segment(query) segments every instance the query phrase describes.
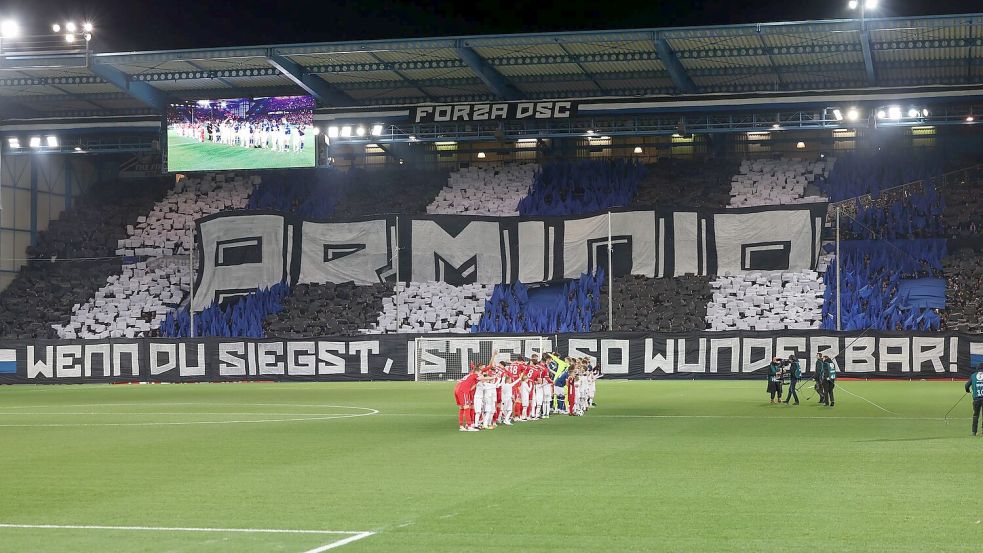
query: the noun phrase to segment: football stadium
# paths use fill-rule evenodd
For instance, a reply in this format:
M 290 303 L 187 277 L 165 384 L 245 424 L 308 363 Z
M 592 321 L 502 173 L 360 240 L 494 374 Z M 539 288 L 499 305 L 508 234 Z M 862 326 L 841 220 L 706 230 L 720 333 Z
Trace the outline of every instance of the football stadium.
M 847 19 L 449 36 L 128 51 L 98 48 L 99 22 L 63 21 L 38 30 L 4 19 L 0 33 L 0 552 L 113 552 L 806 551 L 909 552 L 978 550 L 983 527 L 977 482 L 983 451 L 983 126 L 983 13 L 906 16 L 880 14 L 875 0 L 860 0 Z

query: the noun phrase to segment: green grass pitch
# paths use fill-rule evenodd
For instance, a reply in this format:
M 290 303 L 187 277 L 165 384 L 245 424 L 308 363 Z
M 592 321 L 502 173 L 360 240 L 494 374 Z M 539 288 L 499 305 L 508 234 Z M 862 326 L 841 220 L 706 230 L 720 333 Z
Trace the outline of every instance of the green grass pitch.
M 202 171 L 274 168 L 314 167 L 315 162 L 315 136 L 309 132 L 304 136 L 304 149 L 300 152 L 273 152 L 265 149 L 243 148 L 221 144 L 201 143 L 189 138 L 180 136 L 169 130 L 167 135 L 168 145 L 167 170 L 171 172 L 188 171 Z
M 797 407 L 768 405 L 764 381 L 600 381 L 596 407 L 586 417 L 560 417 L 477 433 L 458 433 L 450 383 L 320 383 L 0 387 L 0 535 L 0 552 L 309 552 L 645 551 L 715 552 L 816 551 L 892 552 L 977 551 L 983 534 L 980 479 L 983 439 L 969 436 L 970 400 L 963 400 L 945 424 L 943 414 L 963 393 L 962 382 L 840 382 L 835 409 L 815 406 L 815 398 Z M 285 533 L 283 529 L 374 533 L 359 540 L 352 534 Z M 37 525 L 150 527 L 159 529 L 41 528 Z M 172 528 L 209 528 L 215 531 L 180 531 Z

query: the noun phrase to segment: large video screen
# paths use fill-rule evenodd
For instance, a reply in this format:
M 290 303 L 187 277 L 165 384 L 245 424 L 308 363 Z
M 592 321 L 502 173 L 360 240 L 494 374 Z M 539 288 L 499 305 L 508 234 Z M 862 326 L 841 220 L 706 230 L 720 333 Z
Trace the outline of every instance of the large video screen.
M 315 165 L 315 136 L 313 124 L 314 98 L 310 96 L 270 97 L 203 100 L 171 105 L 167 114 L 167 170 L 172 172 L 185 171 L 310 167 Z

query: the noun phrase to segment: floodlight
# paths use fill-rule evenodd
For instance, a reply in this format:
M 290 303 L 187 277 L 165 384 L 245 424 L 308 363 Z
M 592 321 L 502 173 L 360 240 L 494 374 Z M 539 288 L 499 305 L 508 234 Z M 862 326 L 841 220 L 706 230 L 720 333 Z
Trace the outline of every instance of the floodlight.
M 366 132 L 365 128 L 361 126 L 360 126 L 358 127 L 357 127 L 355 132 L 358 137 L 362 137 L 365 136 Z
M 860 116 L 859 110 L 856 108 L 851 108 L 847 111 L 846 118 L 850 121 L 857 121 Z
M 320 130 L 319 127 L 314 127 L 312 133 L 316 136 L 320 134 Z
M 15 137 L 10 137 L 12 138 L 8 138 L 8 143 L 9 147 L 13 149 L 17 149 L 21 147 L 20 146 L 19 139 Z
M 57 136 L 51 135 L 50 135 L 46 137 L 46 143 L 49 148 L 56 148 L 59 146 L 59 142 Z
M 779 130 L 781 127 L 779 123 L 774 123 L 771 128 L 777 130 Z
M 18 22 L 12 19 L 7 19 L 0 22 L 0 35 L 3 38 L 17 38 L 20 34 L 20 28 Z
M 41 138 L 36 136 L 37 137 L 31 137 L 29 140 L 29 144 L 31 148 L 37 148 L 41 147 Z
M 371 129 L 371 132 L 372 136 L 376 136 L 377 137 L 382 135 L 383 131 L 383 125 L 381 124 L 374 124 Z
M 799 149 L 803 149 L 807 146 L 806 145 L 803 141 L 799 141 L 798 143 L 797 141 L 796 148 Z
M 878 4 L 878 0 L 866 0 L 865 4 L 865 8 L 868 10 L 872 10 L 877 8 Z
M 77 28 L 74 22 L 67 22 L 65 25 L 65 29 L 67 32 L 72 33 L 76 32 Z
M 410 135 L 409 138 L 410 141 L 413 142 L 417 141 L 418 140 L 416 136 L 414 135 Z
M 90 33 L 85 33 L 84 36 L 83 36 L 86 41 L 91 41 L 92 38 L 92 34 Z
M 841 111 L 838 107 L 833 109 L 833 114 L 834 118 L 838 121 L 842 121 L 843 120 L 843 116 Z
M 643 149 L 639 146 L 636 146 L 633 151 L 636 154 L 641 154 L 643 153 Z
M 477 157 L 479 159 L 484 159 L 486 158 L 486 154 L 483 152 L 478 152 Z
M 859 4 L 858 0 L 849 0 L 848 4 L 848 8 L 852 10 L 856 9 L 857 8 Z
M 52 25 L 52 32 L 56 33 L 60 33 L 61 31 L 61 25 L 57 23 L 56 23 Z
M 923 108 L 922 113 L 923 117 L 928 117 L 929 113 L 929 111 L 927 108 Z
M 908 112 L 908 117 L 913 118 L 915 118 L 919 116 L 919 112 L 918 110 L 914 108 L 910 108 Z
M 351 136 L 352 132 L 352 127 L 346 125 L 341 128 L 341 136 L 347 138 Z
M 85 22 L 82 27 L 85 32 L 90 33 L 93 31 L 93 26 L 91 22 Z
M 327 136 L 331 138 L 337 138 L 339 135 L 339 127 L 337 126 L 329 126 L 327 132 Z
M 968 122 L 974 122 L 975 119 L 973 115 L 970 115 L 966 117 L 965 121 Z
M 885 110 L 881 109 L 882 110 L 878 110 L 877 114 L 877 118 L 879 119 L 883 119 L 887 117 L 887 114 Z
M 74 149 L 75 152 L 82 152 L 82 148 L 80 146 L 76 146 Z
M 587 135 L 590 136 L 594 135 L 595 133 L 595 131 L 590 129 L 587 129 L 586 132 Z
M 75 35 L 71 33 L 69 33 L 65 35 L 65 39 L 67 43 L 73 43 L 75 40 Z
M 902 115 L 902 111 L 900 106 L 890 106 L 888 109 L 888 114 L 889 118 L 894 119 L 901 119 Z

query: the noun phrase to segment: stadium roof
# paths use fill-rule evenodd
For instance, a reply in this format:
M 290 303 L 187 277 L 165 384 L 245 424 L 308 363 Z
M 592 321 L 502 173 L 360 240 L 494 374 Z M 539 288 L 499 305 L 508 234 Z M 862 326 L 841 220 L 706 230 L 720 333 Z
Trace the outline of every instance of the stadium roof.
M 520 99 L 629 97 L 906 87 L 932 85 L 973 85 L 983 82 L 983 13 L 928 17 L 771 23 L 702 27 L 596 31 L 341 42 L 125 53 L 45 53 L 13 56 L 6 49 L 0 56 L 0 117 L 13 118 L 104 116 L 160 113 L 168 102 L 192 99 L 301 94 L 312 93 L 324 107 L 350 107 Z

